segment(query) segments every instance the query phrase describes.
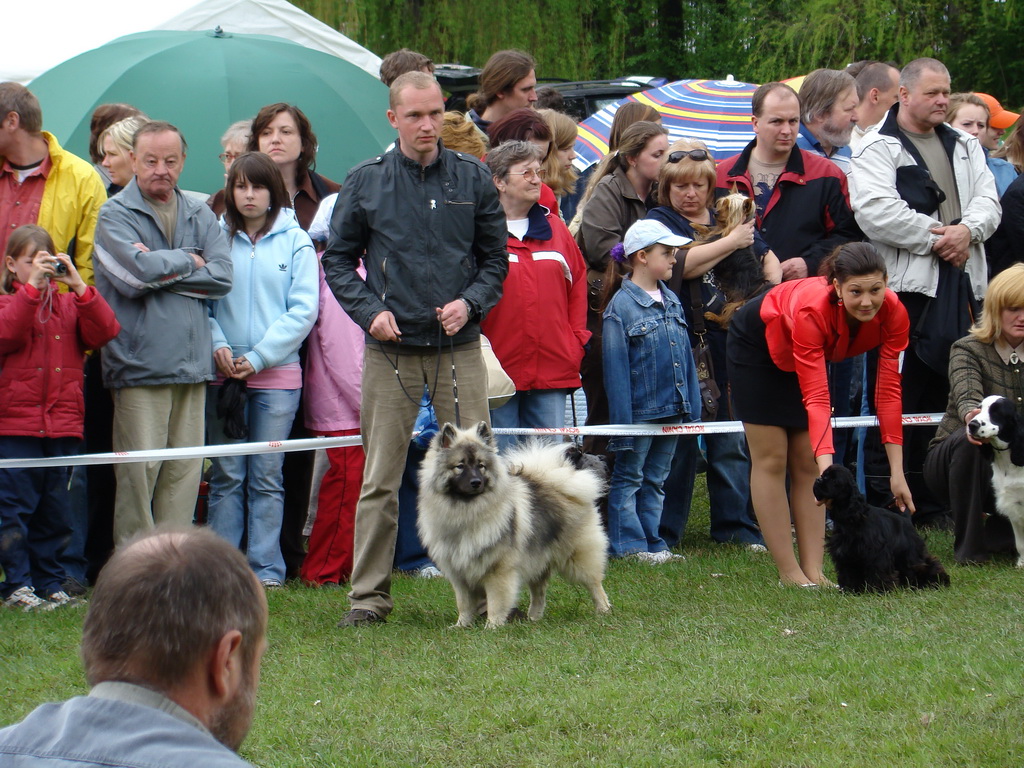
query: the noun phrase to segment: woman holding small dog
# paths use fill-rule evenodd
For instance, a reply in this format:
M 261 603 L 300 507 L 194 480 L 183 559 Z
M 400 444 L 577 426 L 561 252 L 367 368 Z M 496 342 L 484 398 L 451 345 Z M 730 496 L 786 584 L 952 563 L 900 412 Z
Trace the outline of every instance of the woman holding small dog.
M 752 218 L 740 222 L 728 232 L 719 231 L 712 206 L 716 182 L 716 166 L 704 142 L 684 138 L 672 144 L 658 178 L 658 206 L 647 217 L 664 223 L 672 232 L 695 241 L 681 252 L 667 285 L 681 299 L 692 345 L 699 343 L 694 324 L 695 302 L 702 320 L 708 312 L 721 315 L 728 302 L 713 272 L 716 265 L 735 251 L 753 245 L 754 256 L 761 259 L 765 279 L 774 284 L 781 282 L 781 268 L 777 258 L 760 236 Z M 763 540 L 754 519 L 750 503 L 750 466 L 743 435 L 739 433 L 705 434 L 711 537 L 716 541 L 753 545 L 763 552 Z M 662 535 L 670 546 L 675 546 L 683 535 L 691 506 L 699 452 L 697 436 L 680 437 L 666 485 L 666 497 L 661 526 Z M 720 390 L 718 420 L 731 420 L 726 361 L 726 325 L 706 319 L 703 340 L 711 354 L 717 384 Z
M 930 445 L 924 466 L 924 479 L 937 499 L 952 510 L 954 521 L 954 558 L 959 563 L 979 563 L 987 561 L 994 552 L 1014 552 L 1014 539 L 1008 519 L 995 513 L 990 462 L 983 457 L 980 447 L 986 440 L 978 440 L 968 433 L 966 425 L 977 414 L 984 396 L 999 395 L 1010 399 L 1020 411 L 1024 396 L 1024 265 L 1017 263 L 995 276 L 989 284 L 981 317 L 969 334 L 952 345 L 949 366 L 950 393 L 946 412 Z
M 877 348 L 879 359 L 874 401 L 891 473 L 890 487 L 901 510 L 915 510 L 903 471 L 901 386 L 899 368 L 900 353 L 907 347 L 910 327 L 907 312 L 888 285 L 885 263 L 871 244 L 854 242 L 837 247 L 822 266 L 824 276 L 784 282 L 738 309 L 731 322 L 726 350 L 735 411 L 743 425 L 751 456 L 751 487 L 754 509 L 767 546 L 778 569 L 781 584 L 809 587 L 832 584 L 823 573 L 825 517 L 811 490 L 816 477 L 833 463 L 830 387 L 827 365 Z M 791 520 L 796 532 L 799 561 L 792 548 Z M 790 483 L 787 497 L 787 468 Z
M 604 381 L 608 399 L 610 417 L 613 424 L 656 424 L 700 420 L 701 402 L 693 358 L 680 303 L 664 282 L 671 276 L 677 248 L 690 241 L 673 233 L 659 221 L 641 220 L 629 227 L 623 243 L 612 250 L 606 280 L 603 337 Z M 670 552 L 659 531 L 664 501 L 664 482 L 670 468 L 677 438 L 674 434 L 612 437 L 608 446 L 616 455 L 608 496 L 608 532 L 611 557 L 635 556 L 646 562 L 657 564 L 681 557 Z

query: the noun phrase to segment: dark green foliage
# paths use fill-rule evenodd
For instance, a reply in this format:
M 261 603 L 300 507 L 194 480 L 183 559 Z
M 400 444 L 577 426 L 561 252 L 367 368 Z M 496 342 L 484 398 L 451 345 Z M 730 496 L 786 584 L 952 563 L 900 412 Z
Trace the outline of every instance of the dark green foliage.
M 900 64 L 921 56 L 936 56 L 951 70 L 954 90 L 989 91 L 1012 109 L 1024 100 L 1024 40 L 1018 24 L 1023 0 L 716 0 L 538 0 L 486 3 L 475 0 L 295 0 L 296 4 L 380 55 L 404 46 L 421 51 L 437 62 L 454 62 L 482 66 L 492 52 L 505 48 L 521 48 L 536 56 L 540 78 L 595 79 L 634 74 L 661 75 L 671 79 L 735 77 L 752 83 L 791 77 L 822 67 L 840 68 L 859 59 L 890 60 Z

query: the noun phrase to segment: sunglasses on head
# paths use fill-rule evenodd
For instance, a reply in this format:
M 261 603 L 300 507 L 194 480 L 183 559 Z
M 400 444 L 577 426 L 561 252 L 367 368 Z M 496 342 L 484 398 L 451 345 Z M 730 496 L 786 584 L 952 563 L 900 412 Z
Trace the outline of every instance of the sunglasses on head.
M 671 152 L 667 157 L 667 162 L 673 164 L 681 162 L 686 157 L 692 160 L 700 162 L 709 159 L 710 155 L 705 149 L 695 149 L 687 151 L 682 150 Z

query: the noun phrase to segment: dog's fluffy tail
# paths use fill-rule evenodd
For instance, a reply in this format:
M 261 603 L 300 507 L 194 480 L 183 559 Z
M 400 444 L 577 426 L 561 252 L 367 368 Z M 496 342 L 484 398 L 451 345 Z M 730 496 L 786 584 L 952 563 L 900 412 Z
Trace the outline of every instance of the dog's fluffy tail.
M 507 460 L 510 473 L 521 477 L 536 485 L 542 486 L 563 496 L 572 503 L 592 507 L 605 490 L 605 481 L 596 472 L 586 469 L 577 469 L 568 459 L 566 453 L 568 445 L 534 440 L 516 447 L 508 453 Z

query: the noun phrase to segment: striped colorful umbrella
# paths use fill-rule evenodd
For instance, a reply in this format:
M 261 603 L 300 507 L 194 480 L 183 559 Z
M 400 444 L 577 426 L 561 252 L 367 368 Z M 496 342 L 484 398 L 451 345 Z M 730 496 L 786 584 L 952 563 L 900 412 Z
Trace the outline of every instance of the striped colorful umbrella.
M 657 88 L 634 94 L 596 113 L 580 124 L 575 150 L 577 154 L 576 167 L 581 171 L 600 160 L 608 151 L 608 138 L 614 114 L 621 105 L 631 101 L 647 104 L 654 107 L 662 116 L 662 124 L 669 130 L 670 142 L 685 137 L 703 140 L 718 161 L 739 152 L 754 136 L 751 124 L 751 96 L 758 86 L 733 80 L 731 76 L 725 80 L 681 80 Z

